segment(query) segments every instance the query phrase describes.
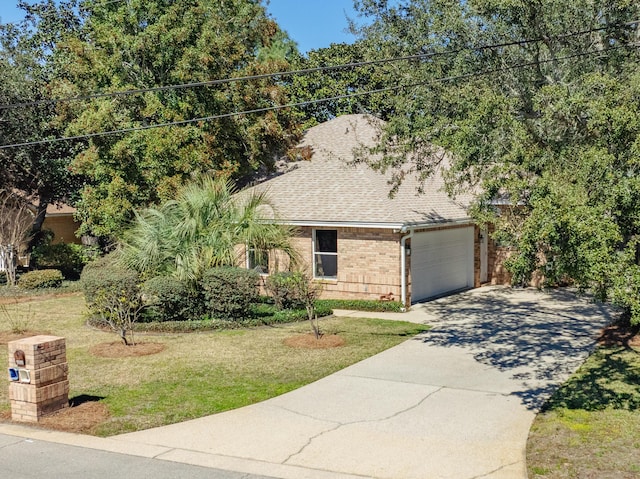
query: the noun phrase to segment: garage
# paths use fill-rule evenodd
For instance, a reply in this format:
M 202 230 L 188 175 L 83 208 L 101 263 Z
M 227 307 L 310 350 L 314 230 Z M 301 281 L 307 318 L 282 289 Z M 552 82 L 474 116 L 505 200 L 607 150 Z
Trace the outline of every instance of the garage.
M 411 301 L 416 302 L 464 289 L 474 287 L 474 226 L 469 227 L 438 230 L 419 233 L 414 234 L 411 240 Z

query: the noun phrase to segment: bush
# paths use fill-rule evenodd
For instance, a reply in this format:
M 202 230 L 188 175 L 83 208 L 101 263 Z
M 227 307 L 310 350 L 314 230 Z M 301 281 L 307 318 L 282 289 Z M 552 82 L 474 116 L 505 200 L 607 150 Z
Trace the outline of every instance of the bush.
M 228 267 L 213 268 L 205 272 L 201 281 L 201 285 L 208 314 L 213 317 L 225 319 L 235 319 L 247 316 L 250 312 L 252 303 L 257 302 L 259 298 L 258 290 L 259 274 L 252 270 Z
M 133 325 L 138 319 L 143 306 L 142 295 L 139 285 L 140 279 L 135 271 L 118 266 L 109 255 L 87 265 L 81 275 L 81 284 L 89 310 L 96 315 L 115 332 L 119 334 L 125 344 L 134 343 L 133 339 L 128 340 L 127 335 L 133 331 Z
M 188 283 L 169 276 L 159 276 L 150 279 L 145 282 L 142 287 L 145 300 L 148 307 L 145 313 L 146 318 L 151 321 L 158 321 L 162 322 L 173 321 L 196 320 L 201 318 L 205 314 L 204 301 L 201 294 L 192 287 Z
M 66 279 L 77 280 L 80 276 L 82 269 L 91 259 L 95 251 L 80 244 L 70 244 L 62 243 L 54 244 L 42 243 L 33 248 L 31 255 L 31 262 L 38 268 L 50 268 L 59 269 Z
M 270 294 L 273 299 L 274 303 L 278 309 L 292 309 L 304 307 L 304 301 L 300 294 L 302 283 L 308 281 L 301 272 L 279 272 L 271 275 L 265 280 L 265 289 Z
M 42 270 L 36 270 L 25 273 L 21 275 L 18 281 L 18 286 L 25 289 L 54 288 L 58 287 L 61 285 L 64 278 L 61 272 L 56 269 L 44 269 Z

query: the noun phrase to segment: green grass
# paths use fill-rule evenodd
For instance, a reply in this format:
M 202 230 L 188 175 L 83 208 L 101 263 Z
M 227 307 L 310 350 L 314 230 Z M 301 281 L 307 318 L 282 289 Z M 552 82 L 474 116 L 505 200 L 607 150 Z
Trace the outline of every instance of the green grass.
M 80 291 L 80 285 L 78 281 L 65 281 L 62 282 L 61 287 L 51 288 L 28 289 L 15 286 L 8 286 L 5 284 L 0 284 L 0 299 L 12 300 L 13 299 L 31 298 L 39 296 L 61 295 Z M 1 276 L 4 273 L 0 273 Z
M 345 345 L 339 348 L 310 350 L 289 348 L 282 341 L 292 335 L 311 332 L 308 322 L 268 326 L 242 330 L 172 334 L 135 335 L 138 341 L 163 343 L 166 349 L 159 354 L 134 358 L 111 359 L 93 356 L 88 349 L 94 344 L 117 341 L 116 335 L 88 328 L 85 324 L 86 314 L 82 295 L 71 296 L 9 305 L 13 315 L 31 315 L 30 329 L 66 337 L 71 398 L 84 395 L 99 397 L 108 408 L 112 417 L 95 430 L 97 435 L 109 435 L 173 423 L 255 403 L 297 388 L 395 345 L 426 329 L 423 325 L 375 319 L 331 318 L 320 320 L 321 329 L 328 334 L 337 333 L 345 339 Z M 9 409 L 7 380 L 0 383 L 0 410 Z M 0 323 L 0 331 L 10 331 L 10 324 Z M 6 345 L 1 345 L 0 356 L 7 357 Z
M 640 355 L 636 350 L 620 347 L 600 347 L 570 379 L 558 390 L 535 420 L 530 432 L 527 449 L 527 461 L 530 478 L 640 478 Z

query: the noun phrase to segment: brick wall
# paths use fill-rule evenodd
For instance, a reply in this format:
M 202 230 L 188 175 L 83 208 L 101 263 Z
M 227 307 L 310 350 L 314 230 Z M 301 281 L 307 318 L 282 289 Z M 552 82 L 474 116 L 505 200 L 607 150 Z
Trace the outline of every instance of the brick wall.
M 400 240 L 402 235 L 391 230 L 364 228 L 332 228 L 338 230 L 338 276 L 336 280 L 323 280 L 323 297 L 339 299 L 378 299 L 382 296 L 392 295 L 394 300 L 401 300 L 401 261 Z M 312 272 L 312 227 L 304 227 L 299 229 L 297 236 L 293 240 L 293 244 L 298 252 L 303 267 L 310 273 Z M 480 248 L 478 239 L 480 232 L 476 226 L 474 248 L 474 287 L 480 286 Z M 278 254 L 270 256 L 270 272 L 286 270 L 289 266 L 288 259 Z M 411 298 L 411 256 L 407 256 L 407 300 Z M 491 282 L 493 264 L 489 263 L 488 276 Z M 432 231 L 452 228 L 442 227 L 423 231 Z M 488 253 L 491 262 L 492 251 L 490 242 Z
M 392 294 L 394 299 L 399 300 L 401 296 L 400 283 L 400 235 L 389 230 L 362 228 L 335 228 L 338 232 L 338 275 L 337 280 L 323 280 L 323 297 L 339 299 L 378 299 L 383 295 Z M 293 240 L 305 268 L 312 272 L 312 234 L 313 228 L 307 227 L 300 229 L 298 236 Z

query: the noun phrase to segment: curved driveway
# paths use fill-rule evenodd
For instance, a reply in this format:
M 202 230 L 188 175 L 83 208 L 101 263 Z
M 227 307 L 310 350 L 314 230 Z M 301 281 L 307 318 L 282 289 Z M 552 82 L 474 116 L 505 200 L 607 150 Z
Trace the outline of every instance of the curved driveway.
M 431 324 L 433 329 L 400 345 L 293 392 L 248 407 L 169 426 L 103 439 L 88 437 L 85 446 L 166 460 L 280 478 L 355 478 L 370 477 L 396 479 L 471 478 L 526 479 L 525 449 L 528 432 L 536 411 L 557 386 L 580 365 L 594 345 L 599 329 L 610 320 L 612 311 L 566 292 L 546 293 L 531 289 L 520 290 L 486 287 L 415 306 L 406 314 L 340 312 L 345 315 L 385 317 Z M 50 440 L 82 442 L 78 436 L 60 435 Z

